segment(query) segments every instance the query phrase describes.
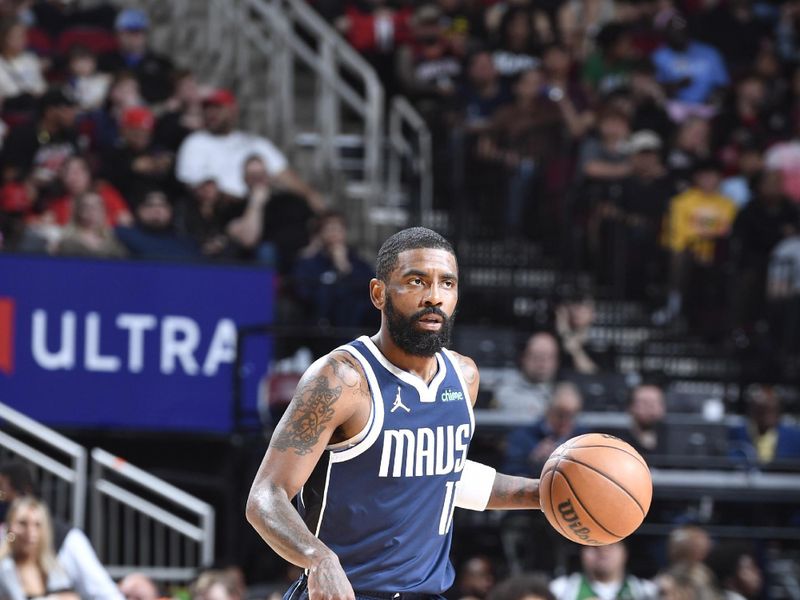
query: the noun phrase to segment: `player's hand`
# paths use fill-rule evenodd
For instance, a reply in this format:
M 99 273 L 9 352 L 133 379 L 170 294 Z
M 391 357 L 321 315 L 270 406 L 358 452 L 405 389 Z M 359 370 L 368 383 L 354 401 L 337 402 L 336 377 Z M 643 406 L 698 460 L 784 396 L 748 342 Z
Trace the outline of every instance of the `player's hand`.
M 309 600 L 355 600 L 355 595 L 352 587 L 336 555 L 332 553 L 324 556 L 315 564 L 309 568 L 308 581 L 308 590 Z

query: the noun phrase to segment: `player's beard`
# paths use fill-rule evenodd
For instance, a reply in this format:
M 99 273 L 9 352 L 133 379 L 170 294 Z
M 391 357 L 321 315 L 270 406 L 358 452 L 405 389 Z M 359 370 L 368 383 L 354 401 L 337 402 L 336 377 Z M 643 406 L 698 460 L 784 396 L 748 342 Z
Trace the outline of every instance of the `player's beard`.
M 404 317 L 395 309 L 390 296 L 387 295 L 384 311 L 387 319 L 389 334 L 397 346 L 406 353 L 414 356 L 431 357 L 443 348 L 449 346 L 453 322 L 455 313 L 449 317 L 440 309 L 436 307 L 429 307 L 421 310 L 408 317 Z M 428 314 L 435 314 L 442 318 L 441 328 L 437 331 L 430 331 L 418 330 L 415 325 L 419 319 Z

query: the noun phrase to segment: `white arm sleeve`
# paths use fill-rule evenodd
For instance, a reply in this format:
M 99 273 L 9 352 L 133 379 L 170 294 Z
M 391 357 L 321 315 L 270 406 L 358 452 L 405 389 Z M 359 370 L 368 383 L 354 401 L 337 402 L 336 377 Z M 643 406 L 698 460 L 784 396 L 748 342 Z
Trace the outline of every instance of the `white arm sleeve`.
M 460 480 L 456 486 L 455 506 L 476 511 L 484 511 L 489 502 L 496 474 L 496 469 L 467 459 Z

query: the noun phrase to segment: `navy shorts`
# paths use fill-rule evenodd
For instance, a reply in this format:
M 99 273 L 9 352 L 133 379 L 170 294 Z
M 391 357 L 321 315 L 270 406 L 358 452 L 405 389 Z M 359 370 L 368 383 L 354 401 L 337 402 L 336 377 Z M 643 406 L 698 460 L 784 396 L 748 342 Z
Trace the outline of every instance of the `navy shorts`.
M 355 596 L 356 600 L 444 600 L 443 596 L 435 594 L 378 592 L 365 592 L 355 591 Z M 306 575 L 302 575 L 297 581 L 293 583 L 284 595 L 282 600 L 309 600 Z

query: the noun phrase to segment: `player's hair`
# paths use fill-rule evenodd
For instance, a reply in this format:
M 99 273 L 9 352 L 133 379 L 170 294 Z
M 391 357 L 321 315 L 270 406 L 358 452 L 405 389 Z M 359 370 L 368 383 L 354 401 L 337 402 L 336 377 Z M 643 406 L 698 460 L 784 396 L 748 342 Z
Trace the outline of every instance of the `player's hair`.
M 432 230 L 422 227 L 413 227 L 402 230 L 388 238 L 383 244 L 378 252 L 376 264 L 376 276 L 379 280 L 387 282 L 391 273 L 397 264 L 399 254 L 407 250 L 424 249 L 443 249 L 455 256 L 455 252 L 452 246 L 444 237 Z
M 32 471 L 28 463 L 18 460 L 11 460 L 6 462 L 0 463 L 0 476 L 4 477 L 8 480 L 8 484 L 20 495 L 39 497 L 39 492 L 38 487 Z

